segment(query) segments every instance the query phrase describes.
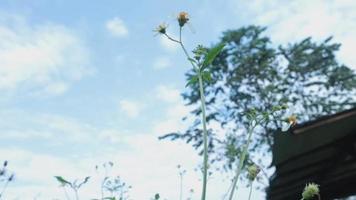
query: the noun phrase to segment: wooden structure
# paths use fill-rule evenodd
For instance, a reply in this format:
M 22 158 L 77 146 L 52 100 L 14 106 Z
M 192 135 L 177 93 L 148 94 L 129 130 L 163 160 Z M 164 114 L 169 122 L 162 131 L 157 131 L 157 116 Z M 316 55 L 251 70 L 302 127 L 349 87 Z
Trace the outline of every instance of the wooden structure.
M 270 186 L 267 192 L 267 200 L 300 200 L 302 191 L 306 183 L 314 182 L 320 185 L 322 200 L 329 200 L 337 198 L 342 198 L 356 194 L 356 108 L 332 115 L 323 117 L 316 120 L 298 125 L 286 133 L 279 133 L 275 134 L 274 145 L 272 149 L 273 155 L 272 165 L 276 166 L 276 170 L 270 181 Z

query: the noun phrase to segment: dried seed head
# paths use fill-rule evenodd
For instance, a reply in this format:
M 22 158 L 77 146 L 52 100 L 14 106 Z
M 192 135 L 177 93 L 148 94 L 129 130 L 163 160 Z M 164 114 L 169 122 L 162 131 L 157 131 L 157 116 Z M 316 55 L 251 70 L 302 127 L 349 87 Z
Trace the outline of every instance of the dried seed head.
M 319 185 L 318 185 L 314 183 L 310 183 L 306 185 L 302 194 L 302 200 L 310 200 L 314 197 L 319 195 Z
M 4 161 L 3 165 L 5 168 L 8 164 L 8 161 Z
M 259 173 L 261 169 L 256 165 L 254 164 L 252 165 L 247 168 L 248 174 L 248 179 L 251 181 L 255 180 L 255 179 Z
M 179 13 L 177 17 L 178 22 L 180 27 L 183 27 L 189 20 L 189 16 L 187 12 L 182 11 L 182 12 Z
M 154 31 L 158 33 L 159 34 L 166 34 L 166 29 L 167 31 L 168 25 L 165 23 L 163 23 L 159 25 Z

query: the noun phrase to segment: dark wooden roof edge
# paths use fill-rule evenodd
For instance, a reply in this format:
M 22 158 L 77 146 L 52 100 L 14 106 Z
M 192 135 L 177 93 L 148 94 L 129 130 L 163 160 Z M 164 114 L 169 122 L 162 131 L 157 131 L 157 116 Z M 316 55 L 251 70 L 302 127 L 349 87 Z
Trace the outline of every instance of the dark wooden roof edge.
M 305 122 L 305 123 L 300 124 L 292 128 L 290 131 L 293 134 L 300 134 L 306 132 L 310 130 L 326 124 L 332 123 L 337 121 L 354 115 L 356 116 L 356 107 L 346 110 L 333 114 L 320 117 L 314 120 Z

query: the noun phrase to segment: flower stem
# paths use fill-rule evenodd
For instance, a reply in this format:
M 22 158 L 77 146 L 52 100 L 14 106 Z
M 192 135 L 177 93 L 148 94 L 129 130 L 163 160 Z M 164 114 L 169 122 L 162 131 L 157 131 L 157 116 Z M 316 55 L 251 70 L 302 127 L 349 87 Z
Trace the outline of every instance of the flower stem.
M 183 198 L 183 175 L 180 175 L 180 192 L 179 199 L 182 200 Z
M 208 156 L 208 141 L 206 119 L 206 105 L 204 91 L 203 80 L 201 72 L 199 68 L 192 60 L 182 41 L 182 27 L 180 27 L 179 34 L 179 40 L 177 40 L 171 37 L 167 34 L 164 35 L 169 39 L 174 42 L 179 43 L 187 58 L 191 64 L 193 68 L 197 73 L 198 74 L 199 88 L 200 97 L 202 114 L 203 134 L 203 144 L 204 148 L 203 153 L 203 182 L 201 200 L 205 200 L 206 198 L 207 186 Z
M 0 199 L 1 199 L 4 193 L 7 188 L 8 185 L 10 181 L 6 181 L 6 182 L 3 188 L 2 189 L 1 193 L 0 194 Z
M 251 198 L 253 185 L 253 181 L 251 181 L 249 195 L 248 200 L 252 199 Z
M 68 194 L 66 189 L 65 188 L 64 186 L 63 189 L 67 200 L 70 200 L 71 199 Z
M 79 200 L 78 190 L 76 189 L 74 189 L 76 200 Z
M 236 189 L 238 180 L 242 170 L 247 153 L 249 145 L 251 141 L 251 137 L 254 129 L 256 125 L 257 124 L 253 125 L 255 126 L 249 127 L 248 132 L 248 139 L 246 145 L 244 146 L 242 154 L 239 160 L 239 165 L 236 171 L 236 174 L 234 178 L 233 183 L 232 189 L 229 198 L 229 200 L 232 200 L 234 195 L 235 189 Z
M 199 70 L 198 78 L 199 80 L 199 84 L 201 103 L 202 114 L 203 132 L 203 143 L 204 147 L 203 158 L 203 167 L 204 165 L 203 172 L 203 184 L 202 195 L 201 199 L 204 200 L 206 199 L 206 195 L 207 179 L 208 161 L 208 154 L 207 133 L 206 120 L 206 116 L 205 109 L 206 111 L 205 98 L 203 85 L 202 76 Z

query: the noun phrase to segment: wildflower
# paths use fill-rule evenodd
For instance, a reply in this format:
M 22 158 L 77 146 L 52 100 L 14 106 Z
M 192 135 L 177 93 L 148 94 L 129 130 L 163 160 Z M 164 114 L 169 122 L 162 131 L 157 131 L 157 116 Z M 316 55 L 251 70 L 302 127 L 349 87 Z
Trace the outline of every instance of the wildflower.
M 187 12 L 182 11 L 182 12 L 179 13 L 177 19 L 180 27 L 183 27 L 189 20 L 189 16 Z
M 319 185 L 318 185 L 314 183 L 310 183 L 306 185 L 302 194 L 302 200 L 311 200 L 313 197 L 318 196 L 319 196 Z
M 166 34 L 166 29 L 167 31 L 168 25 L 165 23 L 163 23 L 159 25 L 154 31 L 158 33 L 159 34 Z
M 297 123 L 297 117 L 294 115 L 292 115 L 288 117 L 286 121 L 292 126 L 295 126 Z
M 256 165 L 254 164 L 252 165 L 247 168 L 248 174 L 248 179 L 251 181 L 253 181 L 257 176 L 261 169 Z

